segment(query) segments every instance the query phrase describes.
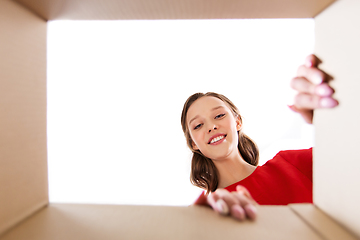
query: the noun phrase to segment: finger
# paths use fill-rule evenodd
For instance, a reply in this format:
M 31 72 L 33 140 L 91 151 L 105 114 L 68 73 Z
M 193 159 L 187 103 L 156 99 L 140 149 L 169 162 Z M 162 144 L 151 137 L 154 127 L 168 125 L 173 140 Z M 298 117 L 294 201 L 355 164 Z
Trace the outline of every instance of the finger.
M 302 77 L 317 85 L 322 83 L 323 82 L 327 82 L 331 79 L 330 78 L 326 73 L 319 69 L 314 67 L 308 67 L 305 65 L 301 65 L 298 69 L 297 73 L 297 77 Z
M 303 93 L 299 94 L 295 96 L 294 104 L 297 109 L 308 109 L 310 110 L 318 108 L 331 108 L 337 106 L 338 104 L 337 100 L 336 100 L 331 97 L 320 97 L 320 96 Z
M 236 204 L 238 204 L 242 207 L 244 207 L 249 204 L 253 205 L 254 200 L 248 197 L 242 192 L 232 192 L 233 196 L 235 197 L 237 201 L 236 200 Z
M 216 191 L 209 194 L 209 199 L 214 201 L 215 202 L 220 199 L 224 197 L 222 196 L 228 195 L 226 194 L 230 194 L 230 192 L 228 190 L 224 189 L 217 189 Z
M 215 192 L 211 197 L 212 198 L 211 202 L 214 206 L 214 210 L 224 215 L 231 213 L 231 209 L 234 205 L 238 205 L 240 207 L 244 206 L 247 204 L 251 203 L 251 200 L 242 194 L 241 194 L 237 192 L 229 192 L 226 190 L 221 189 L 216 191 Z
M 308 67 L 319 67 L 317 66 L 323 62 L 316 56 L 317 55 L 312 54 L 308 56 L 307 56 L 305 60 L 305 65 Z
M 227 203 L 225 202 L 223 198 L 226 193 L 230 194 L 229 192 L 225 190 L 227 192 L 223 193 L 221 191 L 219 195 L 219 190 L 214 191 L 216 192 L 210 194 L 208 197 L 207 201 L 210 206 L 217 212 L 223 215 L 227 215 L 229 212 L 229 207 Z
M 241 221 L 244 220 L 245 220 L 246 216 L 245 210 L 240 206 L 238 205 L 233 205 L 231 208 L 230 212 L 233 217 Z
M 291 80 L 290 85 L 293 89 L 299 92 L 307 93 L 311 94 L 315 92 L 316 85 L 315 85 L 303 77 L 296 77 Z
M 243 206 L 251 202 L 243 195 L 236 192 L 231 192 L 231 193 L 223 195 L 221 198 L 226 204 L 230 208 L 234 205 L 238 205 Z
M 334 89 L 330 87 L 327 83 L 323 83 L 319 85 L 318 84 L 315 88 L 315 92 L 314 93 L 319 96 L 324 97 L 329 97 L 333 95 L 335 91 L 334 90 Z
M 232 217 L 233 217 L 239 220 L 243 220 L 247 217 L 250 219 L 256 219 L 257 211 L 255 207 L 252 202 L 256 203 L 252 198 L 250 194 L 245 187 L 240 186 L 236 188 L 240 191 L 231 192 L 231 193 L 224 189 L 220 189 L 216 191 L 208 196 L 208 202 L 211 207 L 217 212 L 223 215 L 227 215 L 230 213 Z
M 256 208 L 253 203 L 254 201 L 256 205 L 257 204 L 251 197 L 247 197 L 244 193 L 241 188 L 237 188 L 240 190 L 235 193 L 240 203 L 239 207 L 241 207 L 244 211 L 245 209 L 245 214 L 248 218 L 253 220 L 256 218 L 257 212 Z M 236 213 L 231 212 L 231 213 L 234 217 L 238 217 L 238 215 L 236 215 L 240 213 L 234 212 Z M 249 192 L 245 189 L 248 194 Z M 233 206 L 232 207 L 233 209 Z
M 246 214 L 251 220 L 255 220 L 257 215 L 257 210 L 255 206 L 251 204 L 249 204 L 244 207 Z
M 227 204 L 223 199 L 218 199 L 220 200 L 217 200 L 215 204 L 216 206 L 215 205 L 215 210 L 222 215 L 228 215 L 229 213 L 229 206 Z
M 210 195 L 209 194 L 207 198 L 207 202 L 215 211 L 219 211 L 218 210 L 216 203 L 218 199 L 216 199 L 214 195 L 216 194 L 212 193 Z
M 320 97 L 316 95 L 313 95 L 304 93 L 300 93 L 296 95 L 294 100 L 294 104 L 297 109 L 314 109 L 319 107 Z
M 258 205 L 256 201 L 253 198 L 250 193 L 246 188 L 241 185 L 237 185 L 236 187 L 236 191 L 239 193 L 243 193 L 251 202 L 254 205 Z
M 334 93 L 334 89 L 330 87 L 327 83 L 322 83 L 318 85 L 315 85 L 306 79 L 302 77 L 297 77 L 292 79 L 290 84 L 293 89 L 303 93 L 315 94 L 319 96 L 327 97 L 333 95 Z

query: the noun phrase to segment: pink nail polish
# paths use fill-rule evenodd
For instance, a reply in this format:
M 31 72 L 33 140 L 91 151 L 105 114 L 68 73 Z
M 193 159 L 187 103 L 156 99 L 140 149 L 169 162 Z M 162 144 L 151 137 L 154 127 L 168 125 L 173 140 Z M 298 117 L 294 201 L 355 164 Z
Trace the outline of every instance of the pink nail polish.
M 257 211 L 257 210 L 255 206 L 252 205 L 248 205 L 248 209 L 251 210 L 255 215 Z
M 316 84 L 317 85 L 322 83 L 323 81 L 322 77 L 319 75 L 315 75 L 312 80 L 314 84 Z
M 295 112 L 295 106 L 293 105 L 287 105 L 289 109 Z
M 246 208 L 248 212 L 248 216 L 252 219 L 255 219 L 257 214 L 257 210 L 256 207 L 250 204 L 249 204 L 245 206 L 247 207 Z
M 246 217 L 244 209 L 243 209 L 239 206 L 237 205 L 233 207 L 232 210 L 235 215 L 236 218 L 241 221 L 245 220 Z
M 320 106 L 324 108 L 331 108 L 337 106 L 338 102 L 337 104 L 337 101 L 331 98 L 322 98 L 320 101 Z
M 322 85 L 320 85 L 316 87 L 316 91 L 317 95 L 325 97 L 330 96 L 333 92 L 331 88 L 330 88 L 326 85 L 320 84 Z

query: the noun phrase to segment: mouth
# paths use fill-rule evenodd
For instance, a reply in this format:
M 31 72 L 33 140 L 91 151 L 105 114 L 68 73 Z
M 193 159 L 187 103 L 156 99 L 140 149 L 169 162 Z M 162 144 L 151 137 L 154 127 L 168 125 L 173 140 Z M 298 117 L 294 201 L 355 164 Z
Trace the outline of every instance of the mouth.
M 208 144 L 215 144 L 220 143 L 225 139 L 227 135 L 225 133 L 224 135 L 220 135 L 212 137 L 209 141 Z

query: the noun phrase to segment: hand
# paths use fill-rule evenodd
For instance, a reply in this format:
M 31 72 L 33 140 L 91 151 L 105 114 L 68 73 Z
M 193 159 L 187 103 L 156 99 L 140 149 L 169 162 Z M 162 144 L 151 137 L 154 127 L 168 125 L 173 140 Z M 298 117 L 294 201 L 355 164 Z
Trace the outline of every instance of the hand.
M 200 197 L 195 201 L 194 205 L 207 205 L 211 206 L 214 210 L 220 214 L 225 215 L 230 215 L 236 219 L 241 221 L 247 218 L 253 220 L 256 218 L 257 212 L 256 207 L 257 203 L 253 199 L 248 191 L 245 187 L 238 185 L 235 192 L 230 192 L 224 189 L 219 189 L 212 193 L 208 195 L 202 193 Z
M 338 101 L 333 98 L 334 89 L 329 86 L 329 81 L 332 80 L 332 77 L 318 68 L 318 65 L 322 62 L 314 55 L 309 55 L 306 59 L 305 64 L 300 66 L 298 69 L 296 77 L 292 79 L 291 84 L 292 88 L 298 91 L 294 101 L 294 105 L 288 107 L 292 110 L 301 114 L 304 119 L 307 123 L 312 123 L 313 117 L 313 110 L 320 108 L 332 108 L 338 105 Z

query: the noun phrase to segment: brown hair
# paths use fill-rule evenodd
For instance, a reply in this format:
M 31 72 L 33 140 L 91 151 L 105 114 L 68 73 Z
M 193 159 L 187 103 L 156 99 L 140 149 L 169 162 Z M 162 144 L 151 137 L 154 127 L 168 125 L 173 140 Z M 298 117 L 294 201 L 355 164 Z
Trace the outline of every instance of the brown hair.
M 198 99 L 202 97 L 209 96 L 215 97 L 223 101 L 230 109 L 233 113 L 235 117 L 239 117 L 242 124 L 242 119 L 238 109 L 228 98 L 223 95 L 217 93 L 211 92 L 207 93 L 196 93 L 189 97 L 185 103 L 182 111 L 181 120 L 182 127 L 188 146 L 191 150 L 193 154 L 191 165 L 191 169 L 190 180 L 192 184 L 196 186 L 207 190 L 207 193 L 215 191 L 217 189 L 219 181 L 219 174 L 213 161 L 205 156 L 198 150 L 194 150 L 192 146 L 192 141 L 186 120 L 188 110 L 193 103 Z M 255 166 L 258 164 L 259 154 L 258 148 L 256 144 L 246 135 L 240 130 L 238 133 L 239 138 L 238 147 L 239 151 L 244 160 L 250 164 Z

